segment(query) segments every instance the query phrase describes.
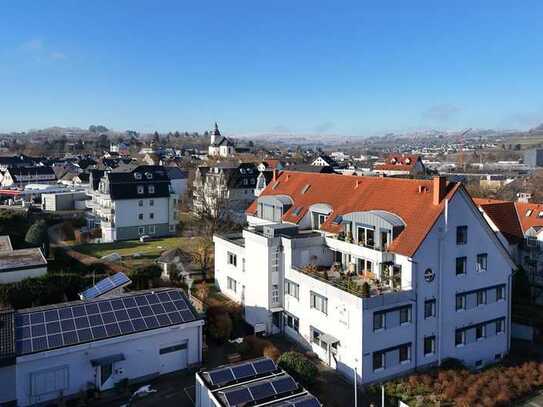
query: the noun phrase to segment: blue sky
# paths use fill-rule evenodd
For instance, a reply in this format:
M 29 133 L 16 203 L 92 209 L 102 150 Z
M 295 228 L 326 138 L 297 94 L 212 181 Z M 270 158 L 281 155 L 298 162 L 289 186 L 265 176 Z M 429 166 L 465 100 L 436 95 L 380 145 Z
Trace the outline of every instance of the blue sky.
M 543 2 L 539 0 L 507 1 L 465 0 L 329 1 L 282 0 L 268 1 L 159 1 L 99 1 L 2 1 L 0 11 L 0 132 L 58 125 L 86 127 L 91 124 L 102 124 L 118 130 L 133 129 L 143 131 L 206 130 L 217 120 L 227 134 L 279 133 L 367 135 L 391 131 L 408 131 L 427 128 L 458 129 L 467 127 L 526 129 L 543 121 Z

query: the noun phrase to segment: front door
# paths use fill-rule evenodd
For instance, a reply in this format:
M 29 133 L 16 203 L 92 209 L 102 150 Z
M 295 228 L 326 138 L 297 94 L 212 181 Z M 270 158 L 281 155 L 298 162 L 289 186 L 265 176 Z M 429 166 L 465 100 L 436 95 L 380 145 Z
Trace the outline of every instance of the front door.
M 114 385 L 113 376 L 113 367 L 112 363 L 108 363 L 96 367 L 97 371 L 96 377 L 97 379 L 97 386 L 100 391 L 111 389 Z

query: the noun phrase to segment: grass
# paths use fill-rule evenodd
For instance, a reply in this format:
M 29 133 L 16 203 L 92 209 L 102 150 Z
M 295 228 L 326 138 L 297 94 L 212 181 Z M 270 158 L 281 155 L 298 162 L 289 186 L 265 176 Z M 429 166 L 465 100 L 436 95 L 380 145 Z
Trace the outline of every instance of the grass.
M 140 259 L 152 259 L 160 256 L 164 251 L 175 248 L 180 248 L 189 253 L 193 252 L 198 242 L 198 238 L 180 237 L 167 237 L 141 243 L 139 240 L 119 241 L 119 242 L 95 244 L 85 244 L 74 246 L 74 250 L 78 251 L 85 254 L 99 258 L 114 253 L 116 253 L 123 257 L 130 257 L 137 253 L 141 255 Z M 138 258 L 134 258 L 136 261 Z

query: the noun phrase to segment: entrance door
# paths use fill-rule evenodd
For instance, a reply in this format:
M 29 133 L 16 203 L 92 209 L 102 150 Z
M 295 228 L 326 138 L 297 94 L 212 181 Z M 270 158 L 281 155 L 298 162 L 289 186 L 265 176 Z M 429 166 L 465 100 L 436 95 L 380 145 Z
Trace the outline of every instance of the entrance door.
M 188 345 L 187 341 L 183 341 L 185 342 L 174 344 L 161 346 L 159 351 L 160 365 L 160 373 L 163 374 L 181 370 L 186 368 L 188 364 Z
M 113 375 L 113 363 L 107 363 L 96 367 L 97 371 L 97 376 L 96 374 L 97 382 L 97 386 L 101 391 L 110 389 L 114 386 Z

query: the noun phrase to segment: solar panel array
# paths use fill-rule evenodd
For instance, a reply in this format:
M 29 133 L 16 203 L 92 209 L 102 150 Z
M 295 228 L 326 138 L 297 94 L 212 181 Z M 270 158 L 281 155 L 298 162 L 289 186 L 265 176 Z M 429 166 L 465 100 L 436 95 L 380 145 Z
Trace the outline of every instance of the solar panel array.
M 245 406 L 249 403 L 254 404 L 267 400 L 272 400 L 278 397 L 283 397 L 294 392 L 300 390 L 298 385 L 289 375 L 284 375 L 279 378 L 271 380 L 256 382 L 252 384 L 243 386 L 224 392 L 224 397 L 229 407 Z
M 189 322 L 197 319 L 180 290 L 165 290 L 156 292 L 148 292 L 144 294 L 125 295 L 117 298 L 96 300 L 74 303 L 65 306 L 61 305 L 40 310 L 17 312 L 15 318 L 17 355 L 22 355 L 114 337 Z
M 105 278 L 101 280 L 92 287 L 86 290 L 79 295 L 82 300 L 87 300 L 96 298 L 111 291 L 128 284 L 132 282 L 123 272 L 119 272 L 114 275 L 110 277 Z
M 223 386 L 241 380 L 247 380 L 251 378 L 258 377 L 256 376 L 274 372 L 278 369 L 273 360 L 265 358 L 223 368 L 219 368 L 208 372 L 207 374 L 209 378 L 210 383 L 215 386 Z

